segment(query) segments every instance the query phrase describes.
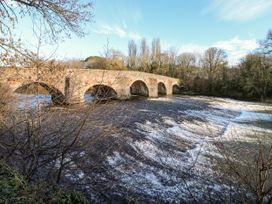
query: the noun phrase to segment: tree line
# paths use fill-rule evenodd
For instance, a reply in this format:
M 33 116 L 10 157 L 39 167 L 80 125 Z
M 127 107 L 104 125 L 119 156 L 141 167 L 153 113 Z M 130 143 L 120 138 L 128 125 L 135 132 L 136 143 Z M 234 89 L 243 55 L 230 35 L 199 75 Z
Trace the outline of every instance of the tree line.
M 205 50 L 203 54 L 197 53 L 186 52 L 178 54 L 177 49 L 173 47 L 166 51 L 162 51 L 160 38 L 153 38 L 150 49 L 145 38 L 142 39 L 139 46 L 133 39 L 128 42 L 128 56 L 126 56 L 119 51 L 114 49 L 107 50 L 107 54 L 104 59 L 109 63 L 99 63 L 99 66 L 87 66 L 87 68 L 95 68 L 116 69 L 117 65 L 119 69 L 140 71 L 164 75 L 172 77 L 179 78 L 181 82 L 181 93 L 192 94 L 197 94 L 228 97 L 243 99 L 258 100 L 263 101 L 272 96 L 272 31 L 269 31 L 265 39 L 259 42 L 258 48 L 241 59 L 239 63 L 235 65 L 230 65 L 227 54 L 224 50 L 216 47 L 212 47 Z M 114 67 L 112 62 L 116 62 Z

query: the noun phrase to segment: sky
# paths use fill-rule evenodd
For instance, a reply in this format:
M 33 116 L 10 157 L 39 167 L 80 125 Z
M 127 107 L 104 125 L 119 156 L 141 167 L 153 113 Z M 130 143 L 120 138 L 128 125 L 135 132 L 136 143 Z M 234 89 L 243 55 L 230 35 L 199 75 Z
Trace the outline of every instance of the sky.
M 268 30 L 272 28 L 271 22 L 272 16 L 272 0 L 93 0 L 94 6 L 93 10 L 94 16 L 93 21 L 84 26 L 84 30 L 88 34 L 82 38 L 74 37 L 53 45 L 44 45 L 41 50 L 43 56 L 51 56 L 53 51 L 55 57 L 61 59 L 84 59 L 89 56 L 94 55 L 103 55 L 108 40 L 110 48 L 119 50 L 127 55 L 127 50 L 128 40 L 134 39 L 139 46 L 141 38 L 145 37 L 150 47 L 153 38 L 160 38 L 163 51 L 175 46 L 178 53 L 187 52 L 196 52 L 203 53 L 204 50 L 210 47 L 216 47 L 224 49 L 227 53 L 230 64 L 237 64 L 241 58 L 258 47 L 258 42 L 266 37 Z M 27 43 L 32 44 L 36 41 L 32 38 L 30 22 L 24 22 L 18 29 L 19 36 Z

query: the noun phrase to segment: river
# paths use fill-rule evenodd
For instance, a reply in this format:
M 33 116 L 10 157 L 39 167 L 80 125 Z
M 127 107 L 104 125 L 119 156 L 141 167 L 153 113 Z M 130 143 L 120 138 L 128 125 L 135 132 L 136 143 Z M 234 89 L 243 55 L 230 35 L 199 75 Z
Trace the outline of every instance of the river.
M 112 101 L 94 104 L 91 98 L 86 104 L 64 108 L 51 107 L 50 110 L 54 116 L 55 123 L 64 118 L 71 121 L 80 120 L 83 116 L 87 120 L 81 131 L 82 137 L 89 138 L 88 143 L 81 152 L 82 160 L 73 162 L 73 165 L 77 167 L 65 172 L 64 177 L 65 182 L 69 183 L 84 191 L 93 202 L 102 203 L 109 203 L 113 201 L 117 203 L 132 201 L 142 203 L 150 202 L 175 203 L 209 201 L 219 202 L 226 199 L 230 199 L 228 195 L 238 196 L 248 189 L 235 189 L 229 182 L 224 180 L 229 172 L 224 172 L 226 161 L 232 161 L 246 168 L 251 165 L 258 151 L 260 143 L 268 146 L 272 144 L 272 105 L 252 102 L 247 102 L 223 98 L 192 96 L 174 96 L 149 99 L 143 98 L 125 101 Z M 50 106 L 50 96 L 27 96 L 17 95 L 18 101 L 16 106 L 20 109 L 33 109 L 39 104 L 45 107 Z M 247 199 L 251 199 L 250 193 L 246 193 Z

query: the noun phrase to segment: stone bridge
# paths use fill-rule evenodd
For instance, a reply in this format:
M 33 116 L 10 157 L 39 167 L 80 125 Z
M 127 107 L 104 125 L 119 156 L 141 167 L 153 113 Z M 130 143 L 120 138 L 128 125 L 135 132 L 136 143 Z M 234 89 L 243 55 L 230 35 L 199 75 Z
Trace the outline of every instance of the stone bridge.
M 168 77 L 159 75 L 142 72 L 134 71 L 105 70 L 91 69 L 48 69 L 10 68 L 0 68 L 0 83 L 6 84 L 14 91 L 21 87 L 30 85 L 31 84 L 38 84 L 45 88 L 51 95 L 53 103 L 69 103 L 67 104 L 83 102 L 85 93 L 91 93 L 95 95 L 107 97 L 115 97 L 119 99 L 127 99 L 131 97 L 131 95 L 141 95 L 149 97 L 158 97 L 158 95 L 170 95 L 178 91 L 179 83 L 178 79 Z

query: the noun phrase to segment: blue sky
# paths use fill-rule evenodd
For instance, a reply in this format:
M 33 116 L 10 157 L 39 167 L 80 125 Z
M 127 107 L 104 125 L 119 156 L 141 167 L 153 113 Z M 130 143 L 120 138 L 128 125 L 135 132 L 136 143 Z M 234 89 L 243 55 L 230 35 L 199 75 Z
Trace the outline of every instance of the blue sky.
M 67 58 L 85 58 L 91 55 L 103 55 L 103 51 L 108 39 L 110 47 L 120 50 L 125 54 L 127 53 L 127 44 L 130 39 L 134 39 L 139 44 L 142 37 L 146 38 L 150 45 L 153 37 L 161 38 L 162 49 L 166 50 L 171 47 L 175 47 L 179 53 L 186 52 L 201 52 L 211 46 L 216 46 L 226 50 L 230 61 L 233 64 L 237 63 L 245 54 L 255 49 L 258 45 L 258 41 L 265 38 L 268 29 L 272 29 L 271 21 L 272 17 L 272 0 L 166 0 L 93 0 L 94 4 L 94 17 L 93 22 L 85 26 L 85 30 L 88 34 L 83 38 L 74 37 L 56 45 L 51 46 L 47 45 L 42 47 L 43 55 L 48 56 L 56 49 L 55 56 L 60 59 Z M 31 29 L 23 24 L 25 28 L 20 28 L 19 32 L 21 36 L 28 43 L 35 41 L 31 38 Z

